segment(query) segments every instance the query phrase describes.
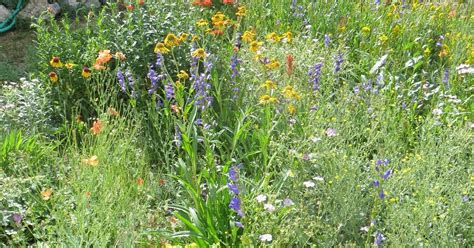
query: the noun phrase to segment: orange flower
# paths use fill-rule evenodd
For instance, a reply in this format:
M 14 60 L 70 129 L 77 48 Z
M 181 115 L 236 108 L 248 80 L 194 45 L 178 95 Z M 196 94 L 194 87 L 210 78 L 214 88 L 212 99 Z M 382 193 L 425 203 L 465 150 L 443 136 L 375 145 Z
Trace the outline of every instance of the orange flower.
M 127 8 L 129 11 L 133 11 L 134 9 L 134 8 L 133 4 L 129 4 L 127 7 Z
M 142 186 L 144 184 L 144 180 L 140 177 L 138 177 L 137 180 L 137 184 L 138 186 Z
M 225 34 L 224 33 L 222 30 L 216 29 L 214 30 L 213 30 L 210 32 L 211 34 L 216 36 L 221 35 Z
M 101 132 L 102 126 L 102 122 L 98 119 L 95 121 L 94 121 L 92 126 L 91 129 L 90 129 L 93 134 L 93 135 L 97 135 Z
M 49 200 L 52 194 L 53 190 L 50 188 L 46 189 L 41 192 L 41 195 L 42 199 L 46 201 Z
M 88 190 L 87 192 L 84 193 L 86 194 L 84 194 L 86 198 L 90 198 L 91 194 Z
M 233 0 L 223 0 L 223 4 L 233 4 Z
M 144 5 L 145 4 L 145 0 L 138 0 L 138 5 Z
M 100 64 L 96 64 L 98 63 L 94 64 L 93 68 L 96 70 L 105 70 L 106 68 L 106 67 Z
M 212 6 L 212 0 L 195 0 L 193 3 L 193 5 L 195 5 L 203 7 L 208 7 Z
M 110 61 L 111 58 L 112 60 L 112 55 L 110 54 L 110 50 L 106 49 L 108 50 L 103 50 L 99 52 L 99 55 L 96 60 L 96 64 L 104 64 Z

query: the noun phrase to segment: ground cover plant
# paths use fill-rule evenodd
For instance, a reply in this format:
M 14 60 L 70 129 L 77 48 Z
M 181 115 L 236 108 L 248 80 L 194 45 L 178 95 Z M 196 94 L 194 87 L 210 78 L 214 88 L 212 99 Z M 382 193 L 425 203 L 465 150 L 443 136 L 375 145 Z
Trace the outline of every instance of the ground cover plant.
M 463 2 L 387 1 L 232 0 L 158 1 L 139 0 L 111 3 L 85 16 L 57 19 L 47 13 L 35 22 L 35 65 L 28 77 L 2 86 L 1 94 L 0 213 L 0 241 L 8 246 L 185 247 L 417 247 L 423 246 L 470 247 L 474 245 L 472 196 L 474 179 L 473 142 L 473 80 L 474 62 L 472 5 Z

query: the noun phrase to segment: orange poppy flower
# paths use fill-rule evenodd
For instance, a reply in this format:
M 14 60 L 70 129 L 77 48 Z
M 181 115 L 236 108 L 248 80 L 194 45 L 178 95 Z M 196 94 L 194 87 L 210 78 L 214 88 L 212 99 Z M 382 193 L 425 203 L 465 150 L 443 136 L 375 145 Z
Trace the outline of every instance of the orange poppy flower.
M 112 55 L 110 54 L 110 50 L 107 49 L 105 50 L 100 51 L 98 56 L 96 60 L 96 64 L 104 64 L 110 61 L 111 58 L 112 60 Z
M 102 122 L 98 119 L 95 121 L 94 121 L 92 126 L 91 129 L 90 129 L 93 134 L 93 135 L 97 135 L 101 132 L 102 128 Z
M 42 199 L 46 201 L 49 200 L 52 194 L 53 190 L 50 188 L 46 189 L 41 192 L 41 195 Z

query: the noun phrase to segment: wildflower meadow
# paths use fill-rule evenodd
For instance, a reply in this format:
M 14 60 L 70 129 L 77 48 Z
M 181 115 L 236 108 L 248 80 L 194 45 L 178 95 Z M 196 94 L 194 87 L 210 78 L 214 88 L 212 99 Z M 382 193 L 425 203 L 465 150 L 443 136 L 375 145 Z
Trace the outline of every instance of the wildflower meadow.
M 33 21 L 34 51 L 27 59 L 34 62 L 27 75 L 15 81 L 2 82 L 0 94 L 0 242 L 3 247 L 381 247 L 474 247 L 474 159 L 473 155 L 474 101 L 474 7 L 470 1 L 385 0 L 381 1 L 269 0 L 193 0 L 189 1 L 123 0 L 109 2 L 101 7 L 73 16 L 56 17 L 48 12 Z

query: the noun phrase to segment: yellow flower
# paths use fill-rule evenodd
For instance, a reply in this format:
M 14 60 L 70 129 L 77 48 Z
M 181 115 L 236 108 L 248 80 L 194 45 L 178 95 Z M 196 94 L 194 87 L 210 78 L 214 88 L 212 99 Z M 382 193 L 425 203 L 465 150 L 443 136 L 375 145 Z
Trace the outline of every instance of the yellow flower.
M 199 27 L 207 26 L 209 24 L 208 21 L 204 20 L 205 19 L 200 19 L 200 20 L 196 22 L 196 25 Z
M 272 59 L 269 63 L 264 66 L 268 69 L 275 69 L 279 67 L 280 65 L 279 61 L 275 59 Z
M 441 51 L 439 53 L 439 57 L 445 57 L 449 55 L 449 47 L 445 44 L 443 44 L 441 48 Z
M 251 42 L 254 40 L 256 33 L 252 30 L 248 30 L 250 31 L 245 31 L 243 35 L 242 36 L 242 41 L 250 43 Z
M 189 76 L 186 71 L 182 70 L 180 70 L 180 71 L 177 75 L 178 78 L 181 79 L 185 80 L 189 78 Z
M 369 28 L 371 27 L 365 26 L 361 29 L 362 32 L 366 34 L 370 33 L 371 29 Z
M 220 12 L 218 12 L 213 16 L 211 18 L 212 22 L 221 21 L 225 20 L 225 16 L 226 17 L 223 13 L 219 11 Z
M 259 99 L 259 103 L 262 104 L 274 103 L 278 103 L 278 99 L 269 95 L 262 95 Z
M 199 36 L 195 35 L 193 35 L 192 38 L 192 42 L 198 41 L 200 39 Z
M 247 9 L 246 8 L 245 6 L 241 6 L 237 8 L 236 16 L 245 16 L 246 14 Z
M 427 57 L 431 54 L 431 49 L 430 51 L 429 47 L 426 47 L 425 51 L 424 49 L 424 56 Z
M 85 165 L 96 166 L 100 163 L 99 162 L 98 157 L 95 155 L 91 156 L 91 157 L 86 159 L 82 159 L 82 163 L 87 164 Z
M 91 70 L 87 67 L 83 67 L 82 73 L 81 73 L 84 78 L 89 78 L 91 75 Z
M 264 87 L 268 89 L 276 89 L 276 83 L 274 81 L 268 80 L 266 81 L 265 82 L 265 83 L 260 86 L 263 87 Z
M 293 37 L 292 32 L 288 31 L 288 32 L 282 34 L 281 38 L 283 39 L 283 42 L 290 43 L 292 42 Z
M 165 37 L 164 44 L 168 47 L 178 46 L 180 42 L 179 38 L 175 35 L 171 33 L 169 34 Z
M 296 113 L 296 107 L 291 103 L 290 103 L 287 108 L 287 111 L 292 115 Z
M 395 35 L 396 34 L 400 33 L 401 29 L 401 26 L 398 24 L 397 24 L 393 27 L 392 31 Z
M 287 98 L 292 98 L 296 100 L 300 100 L 301 97 L 300 96 L 296 91 L 291 85 L 288 85 L 283 89 L 282 94 Z
M 66 63 L 64 66 L 68 69 L 71 70 L 75 65 L 76 67 L 76 64 L 70 63 Z
M 53 82 L 57 82 L 58 80 L 58 76 L 56 72 L 50 72 L 48 75 L 51 81 Z
M 389 38 L 388 37 L 387 35 L 383 34 L 379 37 L 380 42 L 383 44 L 387 42 Z
M 165 54 L 169 52 L 170 50 L 164 45 L 166 44 L 159 42 L 161 43 L 157 43 L 155 47 L 154 52 L 157 53 Z
M 222 26 L 224 23 L 224 21 L 226 17 L 222 12 L 218 12 L 213 16 L 211 17 L 212 23 L 215 26 Z
M 203 48 L 200 48 L 196 49 L 196 50 L 192 52 L 192 56 L 196 58 L 200 58 L 201 59 L 206 57 L 207 55 L 204 49 Z
M 53 190 L 50 188 L 46 189 L 42 191 L 41 190 L 41 195 L 42 199 L 46 201 L 49 200 L 52 194 Z
M 276 32 L 274 32 L 267 34 L 266 37 L 267 40 L 273 42 L 278 43 L 276 42 L 280 42 L 281 38 L 281 37 L 278 36 Z
M 264 43 L 262 42 L 254 41 L 250 43 L 250 50 L 253 52 L 257 52 L 262 44 Z
M 63 67 L 63 66 L 62 62 L 61 62 L 59 57 L 53 57 L 50 62 L 50 65 L 55 68 L 59 68 Z
M 186 41 L 189 36 L 190 35 L 186 33 L 182 33 L 180 36 L 180 38 L 179 38 L 181 42 Z

